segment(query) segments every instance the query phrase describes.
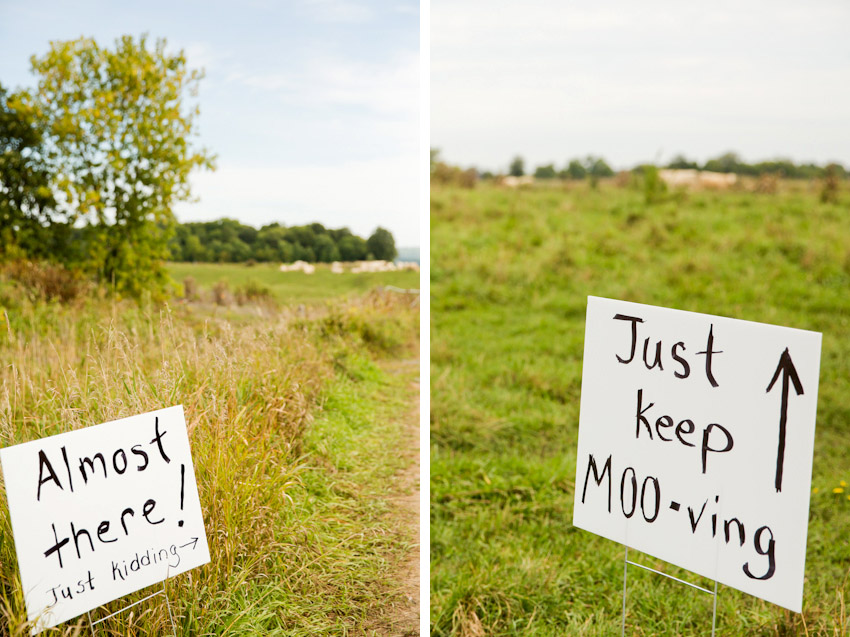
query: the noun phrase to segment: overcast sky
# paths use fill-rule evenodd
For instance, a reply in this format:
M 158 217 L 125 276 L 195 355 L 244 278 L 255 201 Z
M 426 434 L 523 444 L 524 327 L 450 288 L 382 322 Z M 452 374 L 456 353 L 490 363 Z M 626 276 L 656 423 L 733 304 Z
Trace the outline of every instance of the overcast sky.
M 614 167 L 625 168 L 646 161 L 667 161 L 680 152 L 700 162 L 732 149 L 749 161 L 779 157 L 821 163 L 836 160 L 850 166 L 850 3 L 845 0 L 803 2 L 783 0 L 735 2 L 612 1 L 530 0 L 432 0 L 431 7 L 431 142 L 450 163 L 505 170 L 514 154 L 525 156 L 527 168 L 554 161 L 559 169 L 567 159 L 592 153 L 604 156 Z
M 366 237 L 379 225 L 390 229 L 400 246 L 419 246 L 418 202 L 419 136 L 419 9 L 418 0 L 290 0 L 282 2 L 256 0 L 115 2 L 91 0 L 73 2 L 0 0 L 0 83 L 9 88 L 35 85 L 35 78 L 29 71 L 29 56 L 45 54 L 51 41 L 90 36 L 110 48 L 121 34 L 166 37 L 170 50 L 185 49 L 190 67 L 207 70 L 200 87 L 200 143 L 219 155 L 216 173 L 195 173 L 192 182 L 200 203 L 179 204 L 175 212 L 180 221 L 209 220 L 227 216 L 257 226 L 276 221 L 291 225 L 318 221 L 331 228 L 346 226 Z

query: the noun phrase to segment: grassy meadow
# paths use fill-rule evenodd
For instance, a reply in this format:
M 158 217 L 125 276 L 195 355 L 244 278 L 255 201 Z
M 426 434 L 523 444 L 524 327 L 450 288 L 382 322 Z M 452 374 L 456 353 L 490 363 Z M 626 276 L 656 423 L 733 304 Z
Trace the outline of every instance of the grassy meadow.
M 0 447 L 176 404 L 184 406 L 212 562 L 166 582 L 178 635 L 396 635 L 399 609 L 410 605 L 399 573 L 418 536 L 396 510 L 398 475 L 412 460 L 403 452 L 411 407 L 417 398 L 418 308 L 409 295 L 384 292 L 350 281 L 326 286 L 331 277 L 316 276 L 308 281 L 279 287 L 281 299 L 230 307 L 188 302 L 146 305 L 87 295 L 63 304 L 33 298 L 11 282 L 0 280 Z M 0 485 L 0 630 L 1 637 L 29 634 L 3 486 Z M 170 635 L 168 614 L 162 598 L 154 598 L 98 626 L 97 635 Z M 233 279 L 238 267 L 181 266 L 174 277 L 193 276 L 200 282 Z M 86 615 L 43 634 L 64 635 L 90 634 Z M 100 618 L 150 593 L 153 587 L 112 603 L 92 615 Z M 407 287 L 418 287 L 417 279 L 403 279 Z M 296 311 L 293 304 L 307 304 L 308 312 Z
M 850 195 L 845 184 L 837 203 L 822 203 L 815 183 L 783 182 L 773 195 L 740 188 L 725 192 L 669 193 L 650 205 L 642 190 L 603 181 L 595 190 L 586 184 L 539 186 L 519 191 L 483 184 L 474 189 L 431 188 L 431 631 L 437 636 L 556 635 L 620 635 L 624 547 L 571 526 L 587 295 L 593 295 L 819 331 L 823 338 L 803 613 L 798 615 L 721 585 L 718 598 L 718 635 L 847 635 L 850 629 L 846 599 L 850 591 L 850 423 Z M 712 598 L 659 576 L 630 567 L 627 612 L 627 635 L 709 635 L 711 630 Z M 710 588 L 713 583 L 631 550 L 629 558 Z
M 308 275 L 301 272 L 280 272 L 277 264 L 259 264 L 249 267 L 243 264 L 169 263 L 168 268 L 169 274 L 177 282 L 182 284 L 188 276 L 203 290 L 210 290 L 219 282 L 226 282 L 233 292 L 250 285 L 267 289 L 272 297 L 282 303 L 289 304 L 315 303 L 330 299 L 363 294 L 378 286 L 393 286 L 406 289 L 419 288 L 419 273 L 411 271 L 387 272 L 381 273 L 333 274 L 327 264 L 317 264 L 315 273 Z

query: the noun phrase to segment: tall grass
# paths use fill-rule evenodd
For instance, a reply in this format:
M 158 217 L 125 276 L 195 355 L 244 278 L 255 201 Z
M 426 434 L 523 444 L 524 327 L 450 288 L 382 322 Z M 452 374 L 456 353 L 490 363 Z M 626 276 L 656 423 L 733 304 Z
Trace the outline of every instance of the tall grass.
M 0 312 L 0 447 L 176 404 L 184 405 L 211 558 L 210 564 L 166 582 L 179 635 L 342 634 L 366 630 L 398 596 L 388 568 L 406 540 L 374 511 L 385 511 L 389 477 L 397 463 L 384 449 L 397 443 L 398 427 L 391 424 L 407 385 L 380 370 L 381 358 L 411 355 L 418 331 L 417 312 L 403 301 L 377 294 L 317 308 L 313 320 L 259 306 L 255 312 L 205 312 L 193 307 L 151 307 L 83 300 L 73 307 L 39 302 Z M 28 634 L 5 497 L 0 500 L 0 636 Z M 171 630 L 166 607 L 156 598 L 98 627 L 98 634 L 145 635 L 166 634 Z M 81 619 L 49 632 L 62 635 L 88 631 L 87 621 Z M 107 606 L 101 616 L 149 593 L 144 591 Z M 323 329 L 328 316 L 342 316 L 333 335 Z M 360 440 L 360 447 L 350 454 L 352 439 Z

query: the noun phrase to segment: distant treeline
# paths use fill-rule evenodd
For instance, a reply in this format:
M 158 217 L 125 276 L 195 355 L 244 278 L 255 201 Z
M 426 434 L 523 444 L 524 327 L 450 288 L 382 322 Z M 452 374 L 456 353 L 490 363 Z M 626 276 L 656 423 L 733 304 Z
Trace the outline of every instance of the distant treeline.
M 490 171 L 481 171 L 474 167 L 466 169 L 450 165 L 440 160 L 438 150 L 431 149 L 431 170 L 432 180 L 438 183 L 457 183 L 461 185 L 469 185 L 480 178 L 484 180 L 507 176 L 520 177 L 531 174 L 535 179 L 592 180 L 612 176 L 616 173 L 603 158 L 594 156 L 570 159 L 560 168 L 553 163 L 538 166 L 532 171 L 527 171 L 524 159 L 520 156 L 513 157 L 506 173 L 494 173 Z M 674 169 L 692 169 L 757 177 L 765 175 L 795 179 L 847 178 L 848 170 L 838 162 L 821 165 L 810 163 L 798 164 L 789 159 L 776 159 L 750 163 L 745 162 L 735 152 L 729 152 L 700 164 L 679 154 L 664 167 Z M 632 168 L 631 172 L 642 173 L 646 165 L 642 164 Z
M 298 260 L 313 262 L 376 260 L 392 261 L 397 255 L 394 237 L 388 230 L 379 227 L 366 239 L 354 234 L 347 228 L 329 229 L 318 223 L 287 227 L 275 222 L 258 229 L 235 220 L 226 218 L 215 221 L 178 224 L 169 244 L 172 261 L 185 262 L 291 262 Z

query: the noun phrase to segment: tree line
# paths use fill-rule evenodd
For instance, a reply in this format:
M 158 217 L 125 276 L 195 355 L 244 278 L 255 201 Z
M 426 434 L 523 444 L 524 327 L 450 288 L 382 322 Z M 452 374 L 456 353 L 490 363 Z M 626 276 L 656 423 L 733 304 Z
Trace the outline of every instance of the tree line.
M 377 259 L 391 261 L 398 255 L 394 239 L 388 230 L 379 227 L 366 239 L 352 233 L 348 228 L 328 229 L 319 223 L 287 227 L 279 223 L 268 224 L 258 229 L 235 220 L 226 218 L 217 221 L 177 224 L 173 235 L 168 245 L 171 260 L 183 262 L 292 262 L 298 260 L 313 262 L 356 261 Z
M 487 180 L 499 178 L 506 175 L 517 177 L 532 175 L 535 179 L 590 180 L 594 182 L 600 178 L 615 176 L 615 172 L 604 158 L 592 155 L 567 160 L 560 169 L 553 163 L 538 165 L 531 171 L 527 170 L 525 161 L 519 154 L 512 159 L 506 172 L 500 174 L 485 170 L 481 171 L 474 167 L 464 169 L 450 165 L 440 159 L 439 149 L 431 149 L 431 169 L 432 181 L 470 186 L 478 179 Z M 756 177 L 771 176 L 795 179 L 813 179 L 846 178 L 849 174 L 847 168 L 836 162 L 820 165 L 813 163 L 796 163 L 789 159 L 782 158 L 749 163 L 745 162 L 737 153 L 728 152 L 700 164 L 682 155 L 677 155 L 664 167 L 672 169 L 692 169 Z M 645 170 L 647 163 L 632 167 L 629 172 L 640 174 Z

